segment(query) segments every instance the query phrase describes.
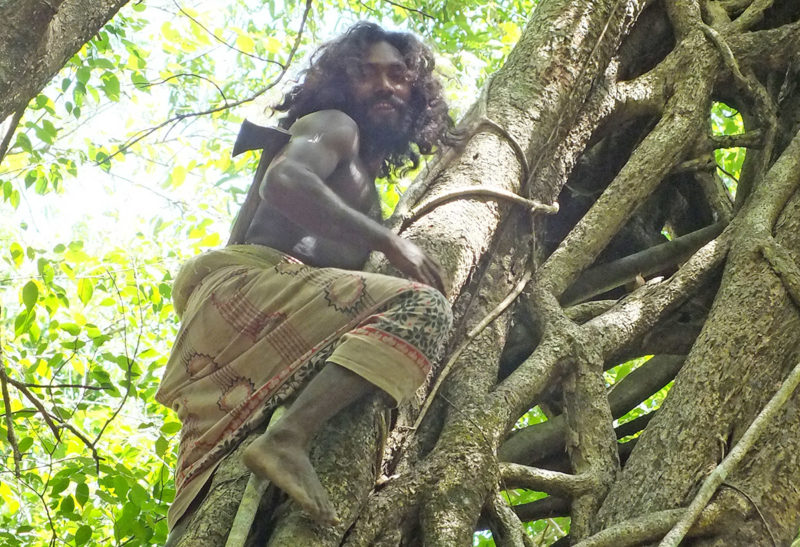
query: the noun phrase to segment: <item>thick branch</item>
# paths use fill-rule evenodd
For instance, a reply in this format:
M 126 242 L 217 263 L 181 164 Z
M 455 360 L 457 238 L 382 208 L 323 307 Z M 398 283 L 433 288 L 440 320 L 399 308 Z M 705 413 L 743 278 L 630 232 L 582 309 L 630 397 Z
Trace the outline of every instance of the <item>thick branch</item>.
M 787 292 L 794 303 L 800 310 L 800 271 L 791 254 L 773 238 L 770 237 L 768 242 L 764 243 L 760 250 L 776 274 L 780 277 Z
M 0 143 L 0 162 L 1 164 L 10 146 L 12 138 L 23 115 L 24 109 L 21 109 L 16 112 L 10 118 L 8 127 Z M 2 127 L 1 123 L 0 127 Z
M 634 280 L 638 275 L 649 276 L 682 262 L 721 233 L 724 227 L 721 222 L 712 225 L 618 260 L 592 268 L 583 273 L 579 278 L 560 298 L 562 305 L 570 306 Z
M 705 480 L 696 496 L 680 520 L 659 545 L 663 547 L 677 547 L 708 503 L 718 488 L 741 461 L 767 426 L 769 422 L 774 420 L 800 383 L 800 363 L 798 363 L 772 398 L 757 416 L 731 451 L 716 468 Z
M 652 411 L 618 426 L 615 430 L 618 439 L 620 439 L 638 432 L 644 430 L 651 420 L 657 413 L 657 411 Z
M 573 498 L 588 492 L 599 486 L 598 482 L 596 477 L 588 473 L 573 475 L 511 463 L 500 463 L 500 470 L 505 488 L 515 488 L 519 487 L 551 494 L 566 498 Z
M 561 517 L 569 514 L 569 502 L 565 499 L 553 496 L 549 496 L 529 503 L 513 506 L 513 509 L 520 519 L 525 522 L 549 518 Z
M 734 28 L 739 31 L 744 31 L 749 30 L 762 21 L 765 11 L 773 5 L 774 0 L 752 0 L 743 13 L 737 17 L 733 23 Z
M 673 509 L 652 513 L 626 521 L 608 528 L 578 543 L 573 547 L 625 547 L 639 545 L 661 537 L 686 511 L 682 509 Z
M 569 307 L 564 310 L 565 315 L 573 322 L 580 324 L 599 316 L 611 309 L 619 301 L 615 300 L 595 300 Z
M 25 384 L 14 380 L 6 375 L 4 370 L 3 374 L 5 381 L 17 388 L 36 408 L 50 429 L 57 441 L 61 439 L 60 433 L 58 427 L 53 421 L 53 417 L 47 410 L 39 399 L 28 390 Z
M 776 28 L 749 32 L 733 35 L 727 39 L 734 56 L 742 64 L 755 68 L 782 71 L 791 63 L 800 46 L 800 21 Z
M 709 145 L 710 149 L 720 149 L 742 147 L 756 149 L 763 148 L 763 143 L 764 135 L 762 129 L 752 129 L 745 133 L 732 135 L 715 135 L 709 136 Z
M 693 255 L 673 276 L 664 282 L 643 286 L 630 295 L 609 311 L 585 324 L 582 328 L 587 329 L 602 341 L 604 358 L 609 358 L 621 347 L 628 345 L 649 331 L 656 323 L 681 304 L 692 294 L 706 283 L 721 264 L 726 256 L 731 243 L 731 233 L 729 227 L 718 237 Z
M 644 400 L 661 389 L 675 377 L 685 361 L 685 356 L 677 355 L 659 355 L 653 357 L 643 365 L 633 371 L 617 383 L 609 394 L 609 400 L 614 417 L 618 419 Z
M 662 355 L 654 357 L 620 381 L 608 395 L 612 415 L 615 419 L 622 416 L 664 386 L 674 378 L 684 361 L 685 356 Z M 563 453 L 565 442 L 565 427 L 563 415 L 559 415 L 550 420 L 516 431 L 501 446 L 498 456 L 502 461 L 532 464 L 559 453 Z
M 676 164 L 690 153 L 698 136 L 704 134 L 707 115 L 704 108 L 705 102 L 696 100 L 698 96 L 707 96 L 711 89 L 714 60 L 704 57 L 698 70 L 679 83 L 676 92 L 668 102 L 665 112 L 680 112 L 682 115 L 664 115 L 652 131 L 636 149 L 630 159 L 592 207 L 546 261 L 539 273 L 539 284 L 559 296 L 597 256 L 640 204 L 644 202 Z M 698 55 L 697 48 L 699 44 L 691 43 L 692 55 Z M 673 146 L 664 146 L 665 141 L 671 142 Z
M 64 65 L 128 0 L 61 0 L 57 2 L 33 2 L 29 0 L 8 0 L 0 4 L 0 19 L 3 23 L 0 27 L 0 121 L 12 113 L 23 110 L 27 104 L 50 80 Z
M 490 498 L 487 505 L 488 513 L 489 526 L 492 531 L 492 536 L 495 543 L 498 547 L 534 547 L 533 538 L 528 535 L 516 513 L 515 513 L 506 500 L 499 492 L 495 492 Z

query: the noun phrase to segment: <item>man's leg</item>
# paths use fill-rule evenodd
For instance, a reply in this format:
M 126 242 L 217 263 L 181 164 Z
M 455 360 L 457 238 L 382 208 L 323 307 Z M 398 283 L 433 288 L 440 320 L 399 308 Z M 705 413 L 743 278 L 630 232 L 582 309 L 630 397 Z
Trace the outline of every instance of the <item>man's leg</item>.
M 318 522 L 330 524 L 337 522 L 337 515 L 309 460 L 309 450 L 312 439 L 324 423 L 349 405 L 376 389 L 374 385 L 356 374 L 330 361 L 306 386 L 277 423 L 244 450 L 243 460 L 249 469 L 261 478 L 270 480 L 298 503 Z

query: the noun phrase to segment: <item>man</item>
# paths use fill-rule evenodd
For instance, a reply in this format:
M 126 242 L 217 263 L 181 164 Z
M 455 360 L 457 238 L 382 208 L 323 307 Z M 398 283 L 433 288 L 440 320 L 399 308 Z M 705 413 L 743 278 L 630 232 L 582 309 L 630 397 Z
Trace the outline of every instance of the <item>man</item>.
M 297 395 L 280 420 L 244 450 L 244 463 L 258 476 L 272 481 L 320 523 L 336 523 L 337 515 L 308 458 L 312 437 L 328 419 L 377 387 L 399 402 L 413 394 L 427 374 L 452 322 L 439 266 L 415 244 L 394 234 L 380 223 L 380 203 L 374 180 L 419 159 L 411 145 L 428 154 L 451 126 L 440 85 L 433 75 L 433 55 L 411 34 L 388 32 L 371 23 L 360 23 L 316 53 L 301 83 L 293 88 L 276 109 L 287 114 L 280 122 L 292 137 L 272 161 L 259 188 L 261 202 L 245 235 L 245 243 L 200 255 L 186 264 L 176 278 L 172 295 L 183 322 L 156 399 L 177 411 L 183 425 L 176 475 L 177 494 L 169 515 L 171 529 L 204 487 L 220 459 L 281 404 Z M 408 280 L 360 271 L 372 250 L 380 251 Z

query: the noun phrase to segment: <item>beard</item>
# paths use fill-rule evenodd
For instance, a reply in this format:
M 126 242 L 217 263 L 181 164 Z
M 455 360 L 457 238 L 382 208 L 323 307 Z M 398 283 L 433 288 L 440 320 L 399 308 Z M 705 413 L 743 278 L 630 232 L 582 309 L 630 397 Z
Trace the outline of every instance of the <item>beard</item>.
M 393 96 L 377 96 L 368 101 L 358 102 L 349 97 L 346 111 L 356 122 L 359 128 L 362 152 L 369 154 L 401 154 L 407 151 L 411 138 L 412 117 L 409 105 Z M 375 114 L 374 107 L 378 102 L 387 102 L 393 105 L 395 110 L 390 120 Z

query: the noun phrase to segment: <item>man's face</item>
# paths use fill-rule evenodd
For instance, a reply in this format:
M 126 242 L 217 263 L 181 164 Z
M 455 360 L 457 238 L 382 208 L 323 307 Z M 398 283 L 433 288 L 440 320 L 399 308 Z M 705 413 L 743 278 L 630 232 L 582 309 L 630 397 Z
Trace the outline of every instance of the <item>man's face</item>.
M 381 41 L 370 45 L 359 65 L 354 67 L 351 76 L 351 96 L 353 105 L 357 112 L 359 125 L 366 124 L 365 130 L 370 133 L 378 129 L 389 132 L 407 131 L 409 123 L 407 118 L 408 104 L 411 97 L 411 79 L 409 71 L 399 51 L 387 42 Z

